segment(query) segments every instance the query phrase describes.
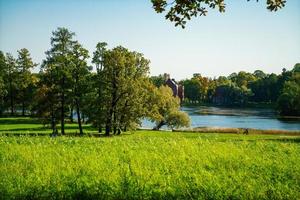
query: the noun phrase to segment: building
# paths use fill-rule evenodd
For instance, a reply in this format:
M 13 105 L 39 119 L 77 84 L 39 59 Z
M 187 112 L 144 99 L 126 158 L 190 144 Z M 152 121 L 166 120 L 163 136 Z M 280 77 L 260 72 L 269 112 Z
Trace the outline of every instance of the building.
M 173 91 L 173 95 L 174 97 L 178 97 L 179 98 L 181 103 L 183 102 L 184 98 L 184 86 L 179 84 L 174 80 L 176 79 L 171 79 L 169 74 L 165 73 L 164 75 L 165 81 L 165 85 L 169 86 L 172 90 Z

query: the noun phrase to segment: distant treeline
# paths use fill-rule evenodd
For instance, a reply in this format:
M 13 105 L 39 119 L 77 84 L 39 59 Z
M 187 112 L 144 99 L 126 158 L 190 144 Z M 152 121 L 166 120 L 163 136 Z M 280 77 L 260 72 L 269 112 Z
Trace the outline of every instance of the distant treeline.
M 241 71 L 237 73 L 231 73 L 228 77 L 222 76 L 215 78 L 204 77 L 199 74 L 194 74 L 192 78 L 183 80 L 178 82 L 184 86 L 185 104 L 201 104 L 206 103 L 215 105 L 236 106 L 246 106 L 252 103 L 257 104 L 268 104 L 275 105 L 279 112 L 283 115 L 300 116 L 300 64 L 298 63 L 289 71 L 284 68 L 281 74 L 267 74 L 260 70 L 257 70 L 253 73 Z M 152 82 L 157 86 L 163 85 L 164 81 L 164 76 L 162 75 L 151 77 Z
M 18 57 L 14 58 L 11 54 L 0 52 L 0 116 L 7 115 L 27 115 L 39 117 L 45 125 L 50 125 L 55 135 L 59 133 L 57 126 L 60 122 L 60 134 L 65 134 L 64 126 L 66 121 L 73 121 L 73 113 L 76 113 L 76 119 L 80 135 L 83 135 L 82 122 L 91 123 L 98 128 L 100 133 L 104 129 L 106 135 L 112 134 L 119 134 L 123 131 L 137 128 L 141 123 L 142 119 L 147 118 L 156 123 L 155 129 L 159 129 L 162 125 L 166 125 L 172 128 L 176 128 L 189 125 L 189 116 L 180 110 L 180 100 L 174 97 L 171 89 L 165 86 L 155 87 L 149 79 L 149 61 L 140 53 L 131 51 L 121 46 L 109 50 L 105 42 L 98 43 L 92 57 L 93 66 L 86 64 L 90 54 L 78 41 L 74 40 L 74 33 L 65 28 L 59 28 L 52 33 L 51 46 L 41 64 L 39 73 L 31 73 L 32 69 L 38 65 L 33 62 L 28 50 L 24 48 L 18 51 Z M 93 67 L 96 71 L 92 71 Z

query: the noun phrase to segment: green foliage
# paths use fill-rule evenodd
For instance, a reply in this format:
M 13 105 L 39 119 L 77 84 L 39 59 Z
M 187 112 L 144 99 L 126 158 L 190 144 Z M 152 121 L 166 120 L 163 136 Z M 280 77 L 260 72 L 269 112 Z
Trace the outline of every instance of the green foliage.
M 5 57 L 5 62 L 6 60 L 4 67 L 4 78 L 3 78 L 5 86 L 7 93 L 6 97 L 4 99 L 4 108 L 9 108 L 10 110 L 11 115 L 13 115 L 15 113 L 16 107 L 16 98 L 17 98 L 16 94 L 18 90 L 18 71 L 16 63 L 16 59 L 9 53 L 7 53 Z
M 157 76 L 151 76 L 150 79 L 152 83 L 153 84 L 157 87 L 159 87 L 165 84 L 165 80 L 166 81 L 164 76 L 165 75 L 161 74 Z
M 282 90 L 278 99 L 278 108 L 281 114 L 284 115 L 300 116 L 300 70 L 299 63 L 298 63 L 294 66 L 293 70 L 289 71 L 283 70 L 281 78 Z
M 36 65 L 38 65 L 33 62 L 29 52 L 26 48 L 24 48 L 18 51 L 18 58 L 16 62 L 17 63 L 18 73 L 18 84 L 19 94 L 18 98 L 22 108 L 22 114 L 24 117 L 26 110 L 28 111 L 30 110 L 29 106 L 31 103 L 34 95 L 32 94 L 33 90 L 31 90 L 34 84 L 34 78 L 32 75 L 31 71 Z
M 0 194 L 2 199 L 292 199 L 299 199 L 300 153 L 299 145 L 292 138 L 288 137 L 269 136 L 252 136 L 208 134 L 202 134 L 140 131 L 133 134 L 107 138 L 43 137 L 0 137 Z
M 167 117 L 166 121 L 168 126 L 172 129 L 177 129 L 183 127 L 189 127 L 190 125 L 190 119 L 187 113 L 179 111 L 173 111 L 175 112 L 171 112 Z
M 205 77 L 203 77 L 199 74 L 194 74 L 192 78 L 190 79 L 183 80 L 182 83 L 184 86 L 184 95 L 187 101 L 192 102 L 206 102 L 208 99 L 208 95 L 209 85 L 211 84 L 211 80 L 209 78 Z
M 61 123 L 61 133 L 64 134 L 64 124 L 66 112 L 67 107 L 70 102 L 70 94 L 72 87 L 72 59 L 74 59 L 73 54 L 73 47 L 76 42 L 73 39 L 74 33 L 65 28 L 59 28 L 52 33 L 51 42 L 51 48 L 46 53 L 47 58 L 43 62 L 40 75 L 42 77 L 37 98 L 40 101 L 37 105 L 37 112 L 42 118 L 51 123 L 53 129 L 53 133 L 57 132 L 56 124 L 60 119 Z
M 5 81 L 4 83 L 5 78 L 6 62 L 4 53 L 1 50 L 0 53 L 0 116 L 2 115 L 5 109 L 4 108 L 5 104 L 4 106 L 4 98 L 7 94 L 7 89 L 5 85 Z
M 162 126 L 166 125 L 170 127 L 171 128 L 188 127 L 190 124 L 190 120 L 187 114 L 181 111 L 179 111 L 180 109 L 180 102 L 179 98 L 173 96 L 173 93 L 171 89 L 167 86 L 160 86 L 159 88 L 153 87 L 151 87 L 147 90 L 149 90 L 149 94 L 147 102 L 148 113 L 146 116 L 152 121 L 156 123 L 156 127 L 154 127 L 155 130 L 159 130 Z
M 85 104 L 87 105 L 84 109 L 89 119 L 93 124 L 99 128 L 99 132 L 101 132 L 103 127 L 105 126 L 105 111 L 103 106 L 104 104 L 104 98 L 103 98 L 105 94 L 103 93 L 104 83 L 102 79 L 103 73 L 102 74 L 103 68 L 103 61 L 104 53 L 106 52 L 107 48 L 107 43 L 105 42 L 101 42 L 97 43 L 95 52 L 93 52 L 92 63 L 95 64 L 96 68 L 96 74 L 93 74 L 90 78 L 90 82 L 92 87 L 89 93 L 88 92 L 88 97 L 86 102 Z M 89 109 L 94 105 L 99 105 L 92 110 Z
M 202 16 L 206 16 L 208 8 L 213 9 L 217 9 L 220 13 L 225 12 L 225 6 L 226 8 L 225 0 L 187 0 L 189 1 L 177 0 L 173 1 L 167 0 L 151 0 L 154 9 L 157 13 L 161 13 L 166 12 L 165 18 L 170 21 L 175 23 L 175 26 L 180 26 L 185 29 L 186 22 L 193 17 Z M 277 11 L 285 6 L 286 0 L 267 0 L 266 2 L 268 10 L 273 11 Z M 246 0 L 249 1 L 251 0 Z
M 300 114 L 300 73 L 298 73 L 297 76 L 294 77 L 293 80 L 285 82 L 282 92 L 278 99 L 278 106 L 281 113 L 281 114 L 286 115 L 292 115 L 299 116 Z
M 79 127 L 80 135 L 83 135 L 82 125 L 81 122 L 81 118 L 82 108 L 85 102 L 86 97 L 89 90 L 88 86 L 90 83 L 88 78 L 89 78 L 91 68 L 87 65 L 87 59 L 89 58 L 88 51 L 89 50 L 84 49 L 80 44 L 76 42 L 73 47 L 71 57 L 71 64 L 72 70 L 71 68 L 72 85 L 73 85 L 71 94 L 70 95 L 72 99 L 73 100 L 70 104 L 74 103 L 76 108 L 77 120 Z
M 149 67 L 149 60 L 145 59 L 141 53 L 129 51 L 129 50 L 121 46 L 116 47 L 112 49 L 106 49 L 106 43 L 97 43 L 96 50 L 94 53 L 93 62 L 96 64 L 97 74 L 93 76 L 95 80 L 94 79 L 95 90 L 92 92 L 94 96 L 91 95 L 91 102 L 95 102 L 98 107 L 88 113 L 89 120 L 100 129 L 105 126 L 105 132 L 107 136 L 112 132 L 115 134 L 119 134 L 123 131 L 136 128 L 140 124 L 140 120 L 145 116 L 145 111 L 144 106 L 147 93 L 146 88 L 149 83 L 148 79 Z
M 195 74 L 191 79 L 182 80 L 184 86 L 185 98 L 185 103 L 189 104 L 202 103 L 210 103 L 215 105 L 244 106 L 252 103 L 259 104 L 263 104 L 265 103 L 275 105 L 279 103 L 278 109 L 282 115 L 299 115 L 297 104 L 298 100 L 299 72 L 299 64 L 295 64 L 294 68 L 289 71 L 284 68 L 281 74 L 277 75 L 273 73 L 271 74 L 267 74 L 260 70 L 255 70 L 253 74 L 247 72 L 241 71 L 237 73 L 231 73 L 228 77 L 220 76 L 217 78 L 211 79 L 207 77 L 203 77 L 199 74 Z M 291 91 L 283 88 L 291 88 Z M 292 81 L 292 84 L 287 82 Z

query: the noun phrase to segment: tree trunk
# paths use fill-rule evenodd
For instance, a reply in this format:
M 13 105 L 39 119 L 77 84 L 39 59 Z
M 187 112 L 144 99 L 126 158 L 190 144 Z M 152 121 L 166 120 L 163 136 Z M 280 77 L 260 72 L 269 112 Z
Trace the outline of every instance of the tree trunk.
M 115 78 L 112 82 L 112 93 L 111 106 L 110 106 L 108 115 L 106 121 L 106 126 L 105 135 L 108 136 L 109 136 L 110 130 L 111 132 L 112 124 L 113 116 L 115 111 L 115 107 L 117 102 L 117 89 L 116 82 Z
M 82 124 L 81 125 L 80 111 L 78 99 L 77 97 L 75 101 L 76 101 L 77 118 L 79 127 L 80 135 L 81 137 L 83 135 Z
M 54 113 L 53 106 L 51 106 L 51 124 L 52 132 L 52 136 L 56 136 L 57 135 L 57 131 L 56 126 Z
M 110 132 L 110 125 L 108 121 L 105 128 L 105 136 L 109 136 Z
M 98 95 L 99 103 L 97 116 L 100 118 L 99 116 L 101 112 L 101 109 L 102 105 L 100 100 L 101 98 L 101 85 L 99 82 Z M 101 121 L 99 118 L 98 122 L 98 126 L 99 126 L 98 132 L 101 133 L 102 132 L 102 128 Z M 98 73 L 99 75 L 99 70 Z
M 117 136 L 118 135 L 122 134 L 121 133 L 121 128 L 118 128 Z
M 113 134 L 115 135 L 117 132 L 117 122 L 116 124 L 117 120 L 116 112 L 114 109 L 113 116 Z
M 23 94 L 22 105 L 22 116 L 25 116 L 25 96 L 26 92 L 24 88 L 23 90 Z
M 23 100 L 22 105 L 22 116 L 25 116 L 25 105 Z
M 2 116 L 3 112 L 3 107 L 2 109 L 3 102 L 3 98 L 1 98 L 0 101 L 0 118 Z
M 73 105 L 71 105 L 70 110 L 70 122 L 73 123 Z
M 162 126 L 166 125 L 165 121 L 161 121 L 158 125 L 153 128 L 153 130 L 159 130 Z
M 82 115 L 82 122 L 85 123 L 86 121 L 85 120 L 85 116 L 83 112 Z
M 116 125 L 114 125 L 113 130 L 113 131 L 114 136 L 117 132 L 117 128 Z
M 10 82 L 10 97 L 11 111 L 11 115 L 15 114 L 14 113 L 14 105 L 13 98 L 12 85 L 11 80 Z
M 64 135 L 65 135 L 64 122 L 64 118 L 65 118 L 64 114 L 65 114 L 64 108 L 65 100 L 65 94 L 64 87 L 65 77 L 63 77 L 62 82 L 62 90 L 61 105 L 61 134 Z
M 23 92 L 22 106 L 22 116 L 25 116 L 25 89 Z
M 111 107 L 109 110 L 108 115 L 106 119 L 105 134 L 107 136 L 109 136 L 112 126 L 112 118 L 114 106 L 113 101 Z

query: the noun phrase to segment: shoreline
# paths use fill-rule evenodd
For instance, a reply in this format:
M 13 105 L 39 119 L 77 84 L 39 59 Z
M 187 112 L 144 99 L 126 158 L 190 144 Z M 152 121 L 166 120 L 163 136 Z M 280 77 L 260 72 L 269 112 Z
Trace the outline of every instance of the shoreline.
M 201 133 L 212 133 L 235 134 L 254 135 L 281 135 L 296 136 L 300 136 L 300 130 L 281 130 L 271 129 L 265 130 L 261 129 L 243 128 L 225 128 L 207 127 L 198 127 L 198 128 L 178 129 L 171 130 L 174 132 L 182 132 Z

